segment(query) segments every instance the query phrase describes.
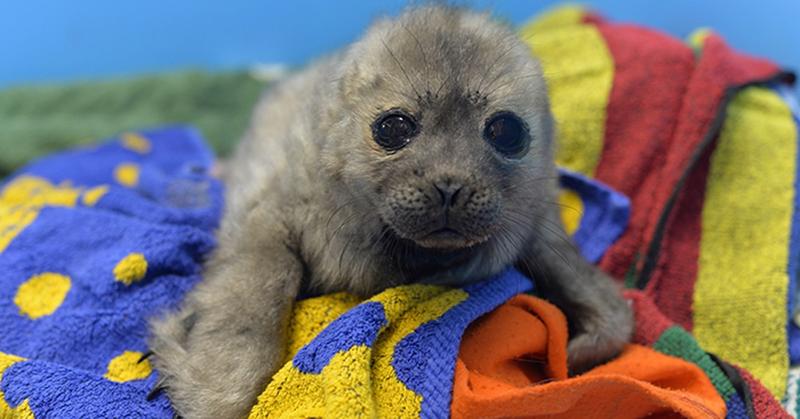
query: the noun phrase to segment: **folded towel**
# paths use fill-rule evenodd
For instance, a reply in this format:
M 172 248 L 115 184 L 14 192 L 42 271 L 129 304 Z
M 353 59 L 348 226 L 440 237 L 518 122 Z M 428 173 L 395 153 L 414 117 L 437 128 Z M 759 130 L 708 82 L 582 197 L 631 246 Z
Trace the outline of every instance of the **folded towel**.
M 586 417 L 615 418 L 665 417 L 671 415 L 690 418 L 724 418 L 726 413 L 725 403 L 704 371 L 692 363 L 637 344 L 629 345 L 618 358 L 577 377 L 567 378 L 567 321 L 557 308 L 546 302 L 530 295 L 519 295 L 472 324 L 466 332 L 462 341 L 454 377 L 452 413 L 454 418 L 481 417 L 582 418 Z
M 148 402 L 145 397 L 158 377 L 142 354 L 146 352 L 147 319 L 175 306 L 199 279 L 203 256 L 214 246 L 212 232 L 221 214 L 221 184 L 210 176 L 212 158 L 196 131 L 181 126 L 121 134 L 101 145 L 57 154 L 31 163 L 0 186 L 0 325 L 0 414 L 40 417 L 171 417 L 172 411 L 165 393 Z M 456 290 L 421 285 L 386 291 L 342 316 L 303 349 L 324 323 L 356 304 L 351 298 L 329 296 L 328 304 L 296 325 L 293 351 L 298 354 L 274 382 L 262 398 L 279 388 L 271 402 L 283 406 L 301 396 L 314 396 L 311 375 L 320 387 L 334 382 L 352 389 L 372 372 L 340 364 L 352 361 L 362 368 L 373 356 L 400 366 L 397 375 L 385 365 L 375 371 L 392 391 L 378 391 L 375 400 L 387 397 L 394 408 L 415 409 L 425 415 L 439 416 L 449 411 L 453 369 L 461 334 L 471 321 L 533 285 L 513 270 L 487 282 Z M 597 259 L 624 230 L 629 210 L 627 198 L 590 179 L 562 171 L 564 213 L 586 257 Z M 332 410 L 345 417 L 364 400 L 357 398 Z M 329 400 L 315 396 L 298 405 L 311 408 Z M 299 302 L 298 312 L 304 312 L 312 301 Z M 398 352 L 386 352 L 388 339 Z M 292 383 L 304 391 L 289 391 Z M 405 393 L 393 391 L 409 385 Z M 402 393 L 412 398 L 392 398 Z
M 344 294 L 337 294 L 300 301 L 296 306 L 290 328 L 290 358 L 261 395 L 249 417 L 342 417 L 365 416 L 392 417 L 446 417 L 450 411 L 454 372 L 461 334 L 471 322 L 514 296 L 532 288 L 531 282 L 511 269 L 495 278 L 459 289 L 425 285 L 408 285 L 387 290 L 357 305 L 355 297 Z M 563 170 L 561 175 L 563 215 L 581 251 L 589 258 L 598 259 L 624 229 L 629 210 L 627 198 L 601 184 Z M 535 332 L 526 330 L 508 338 L 510 345 L 515 337 Z M 566 374 L 565 362 L 561 369 Z
M 451 398 L 452 378 L 461 335 L 470 322 L 517 294 L 531 288 L 531 282 L 515 271 L 509 271 L 495 278 L 461 289 L 451 289 L 427 285 L 408 285 L 387 290 L 345 312 L 328 325 L 312 340 L 298 351 L 273 378 L 249 417 L 424 417 L 435 418 L 448 416 Z M 307 336 L 308 319 L 329 318 L 331 309 L 342 306 L 340 297 L 333 297 L 335 302 L 332 306 L 327 301 L 328 296 L 299 302 L 295 310 L 295 318 L 300 317 L 306 322 L 293 325 L 292 347 L 298 346 L 296 335 Z
M 527 25 L 521 32 L 535 53 L 541 58 L 558 127 L 559 164 L 601 181 L 630 197 L 632 210 L 628 229 L 599 262 L 602 268 L 619 278 L 626 277 L 628 285 L 645 290 L 665 315 L 696 335 L 703 347 L 746 368 L 767 386 L 775 397 L 783 396 L 789 365 L 787 326 L 794 333 L 800 349 L 800 330 L 789 325 L 800 250 L 797 191 L 798 170 L 797 123 L 792 117 L 783 89 L 794 79 L 773 63 L 732 51 L 713 31 L 698 31 L 688 44 L 648 28 L 611 22 L 577 7 L 559 9 Z
M 147 360 L 139 361 L 146 348 L 147 318 L 175 306 L 199 279 L 202 258 L 215 244 L 211 231 L 217 225 L 222 204 L 220 183 L 208 175 L 213 158 L 194 129 L 170 126 L 164 129 L 123 134 L 107 143 L 51 156 L 32 163 L 0 186 L 0 348 L 0 417 L 171 417 L 172 410 L 165 395 L 149 403 L 145 397 L 157 379 Z
M 633 342 L 637 344 L 649 346 L 661 353 L 683 359 L 693 363 L 702 369 L 709 378 L 724 401 L 727 409 L 726 418 L 762 418 L 766 419 L 790 417 L 773 395 L 757 380 L 746 371 L 706 351 L 690 333 L 663 314 L 647 292 L 636 290 L 628 290 L 625 295 L 630 300 L 636 319 Z
M 564 222 L 585 256 L 642 291 L 627 292 L 637 317 L 635 344 L 617 360 L 568 384 L 552 383 L 521 392 L 515 401 L 531 397 L 558 398 L 559 385 L 580 393 L 604 381 L 609 398 L 622 385 L 635 396 L 628 408 L 693 414 L 692 408 L 673 397 L 677 394 L 651 384 L 663 365 L 688 373 L 677 385 L 717 416 L 724 401 L 727 417 L 785 417 L 775 397 L 783 394 L 788 372 L 789 340 L 789 323 L 798 255 L 797 126 L 780 85 L 790 78 L 771 63 L 732 52 L 717 35 L 701 32 L 690 46 L 644 28 L 614 24 L 575 8 L 550 15 L 522 30 L 542 60 L 559 129 L 560 164 L 583 175 L 562 173 Z M 174 306 L 199 278 L 201 261 L 215 243 L 211 234 L 221 214 L 221 185 L 210 176 L 211 157 L 193 130 L 175 127 L 122 135 L 101 146 L 59 154 L 32 163 L 0 186 L 0 403 L 0 414 L 32 417 L 168 417 L 173 413 L 164 393 L 149 402 L 144 399 L 157 377 L 141 354 L 145 351 L 146 319 Z M 292 327 L 291 357 L 261 396 L 251 415 L 351 416 L 356 413 L 441 417 L 461 401 L 452 398 L 461 336 L 470 323 L 533 285 L 512 269 L 495 278 L 459 290 L 419 285 L 390 289 L 362 303 L 341 293 L 298 302 Z M 696 370 L 657 353 L 680 358 L 699 367 L 716 390 L 717 400 Z M 509 348 L 542 338 L 523 335 L 508 338 Z M 546 373 L 561 380 L 565 366 L 554 360 Z M 628 378 L 603 381 L 611 371 L 630 373 Z M 653 368 L 629 366 L 644 359 Z M 592 177 L 629 196 L 628 200 Z M 520 372 L 503 371 L 520 380 Z
M 348 294 L 332 294 L 297 302 L 290 327 L 290 352 L 285 364 L 259 398 L 249 417 L 336 417 L 369 416 L 388 417 L 489 417 L 597 417 L 778 418 L 789 417 L 772 395 L 746 372 L 704 351 L 690 334 L 660 313 L 650 297 L 641 291 L 627 291 L 637 319 L 634 340 L 618 358 L 575 378 L 567 378 L 566 348 L 567 330 L 565 317 L 551 304 L 526 294 L 509 295 L 530 288 L 530 283 L 514 271 L 460 290 L 428 285 L 409 285 L 390 289 L 363 302 Z M 500 301 L 507 301 L 489 313 L 479 316 Z
M 89 143 L 105 135 L 118 131 L 181 121 L 194 125 L 208 137 L 216 152 L 225 155 L 229 153 L 247 126 L 251 111 L 267 83 L 258 80 L 246 71 L 209 72 L 194 70 L 159 73 L 111 80 L 87 81 L 53 84 L 0 88 L 0 177 L 6 176 L 32 159 L 46 154 Z

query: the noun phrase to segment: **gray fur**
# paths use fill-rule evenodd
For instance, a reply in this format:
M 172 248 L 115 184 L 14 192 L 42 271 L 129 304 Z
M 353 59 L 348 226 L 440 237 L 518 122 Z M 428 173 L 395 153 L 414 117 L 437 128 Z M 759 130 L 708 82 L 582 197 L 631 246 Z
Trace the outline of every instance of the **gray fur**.
M 207 266 L 204 280 L 189 294 L 180 311 L 154 323 L 151 344 L 157 365 L 176 410 L 186 418 L 244 417 L 284 357 L 284 331 L 291 306 L 298 294 L 311 295 L 345 290 L 364 295 L 407 282 L 462 284 L 487 278 L 513 263 L 537 279 L 537 287 L 567 313 L 574 336 L 569 346 L 571 366 L 578 371 L 614 356 L 629 338 L 632 325 L 630 311 L 612 281 L 581 258 L 563 232 L 557 202 L 557 174 L 553 161 L 553 124 L 540 67 L 514 32 L 485 15 L 439 5 L 411 9 L 395 20 L 380 20 L 351 47 L 293 76 L 266 93 L 254 112 L 252 124 L 227 169 L 227 209 L 219 233 L 219 246 Z M 499 110 L 515 112 L 528 126 L 532 140 L 524 157 L 512 159 L 499 155 L 482 137 L 486 119 Z M 389 154 L 374 142 L 371 127 L 379 113 L 399 107 L 418 117 L 421 132 L 403 149 Z M 461 192 L 444 206 L 433 183 Z M 447 214 L 448 225 L 462 234 L 454 236 L 431 235 Z

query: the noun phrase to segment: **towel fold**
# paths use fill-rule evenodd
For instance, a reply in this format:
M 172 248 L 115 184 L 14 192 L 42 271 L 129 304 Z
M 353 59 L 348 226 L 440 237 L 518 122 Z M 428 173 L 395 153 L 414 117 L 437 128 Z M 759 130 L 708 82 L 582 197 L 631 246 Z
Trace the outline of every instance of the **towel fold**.
M 725 418 L 725 404 L 710 380 L 700 368 L 691 363 L 636 344 L 629 345 L 618 358 L 574 378 L 567 378 L 567 321 L 555 306 L 530 295 L 518 295 L 472 324 L 463 337 L 454 377 L 452 413 L 454 418 L 526 417 L 533 418 L 635 418 L 648 417 Z

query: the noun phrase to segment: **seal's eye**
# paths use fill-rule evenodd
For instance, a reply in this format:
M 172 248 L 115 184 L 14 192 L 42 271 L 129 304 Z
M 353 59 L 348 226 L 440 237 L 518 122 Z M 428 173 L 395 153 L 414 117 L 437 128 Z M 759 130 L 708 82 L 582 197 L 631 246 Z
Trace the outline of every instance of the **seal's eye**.
M 412 137 L 418 133 L 418 127 L 413 117 L 405 112 L 400 110 L 391 110 L 381 115 L 373 124 L 373 136 L 375 140 L 380 146 L 389 151 L 393 151 L 401 149 L 409 143 Z
M 487 121 L 484 132 L 484 137 L 489 144 L 502 154 L 509 157 L 518 157 L 526 151 L 529 141 L 529 136 L 525 123 L 518 117 L 514 114 L 509 112 L 502 112 L 493 116 Z

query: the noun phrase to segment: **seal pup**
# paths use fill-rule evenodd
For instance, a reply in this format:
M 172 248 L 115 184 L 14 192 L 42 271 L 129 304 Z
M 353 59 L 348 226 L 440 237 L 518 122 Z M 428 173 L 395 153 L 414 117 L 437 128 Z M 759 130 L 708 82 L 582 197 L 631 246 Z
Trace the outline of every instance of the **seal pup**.
M 582 258 L 567 238 L 560 221 L 557 172 L 553 159 L 554 127 L 541 68 L 527 47 L 511 29 L 483 14 L 460 8 L 437 5 L 410 8 L 397 18 L 380 20 L 371 26 L 362 38 L 343 51 L 308 67 L 266 92 L 254 111 L 250 128 L 227 166 L 226 210 L 218 233 L 219 245 L 205 267 L 204 277 L 175 313 L 153 322 L 151 344 L 155 365 L 176 411 L 185 418 L 232 418 L 245 416 L 284 358 L 287 320 L 297 296 L 345 291 L 367 296 L 389 287 L 412 282 L 460 285 L 485 279 L 513 264 L 536 280 L 537 289 L 566 313 L 570 326 L 569 361 L 573 371 L 581 371 L 617 354 L 632 334 L 632 315 L 614 282 Z

